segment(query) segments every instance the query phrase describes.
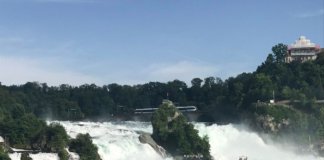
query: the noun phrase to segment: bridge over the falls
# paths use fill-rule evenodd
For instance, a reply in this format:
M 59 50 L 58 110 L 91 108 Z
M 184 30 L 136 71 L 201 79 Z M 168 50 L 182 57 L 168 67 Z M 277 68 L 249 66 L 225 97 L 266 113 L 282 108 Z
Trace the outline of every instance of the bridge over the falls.
M 136 108 L 134 113 L 137 114 L 150 114 L 156 111 L 159 108 L 138 108 L 137 110 Z M 179 111 L 184 112 L 195 112 L 197 111 L 197 107 L 193 106 L 180 106 L 176 107 Z

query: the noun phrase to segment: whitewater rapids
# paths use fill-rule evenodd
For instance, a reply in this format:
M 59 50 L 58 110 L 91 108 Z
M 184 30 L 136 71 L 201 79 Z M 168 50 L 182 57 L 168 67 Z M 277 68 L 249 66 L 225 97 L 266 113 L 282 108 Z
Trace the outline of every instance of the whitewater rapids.
M 93 143 L 98 146 L 98 150 L 99 154 L 103 160 L 136 160 L 140 159 L 155 160 L 163 160 L 148 144 L 141 144 L 138 139 L 139 135 L 137 131 L 142 131 L 152 133 L 152 127 L 150 123 L 144 122 L 135 122 L 131 121 L 123 122 L 104 122 L 100 123 L 96 122 L 80 122 L 54 121 L 63 125 L 69 135 L 74 139 L 78 133 L 89 133 L 93 139 Z M 247 156 L 249 160 L 323 160 L 323 158 L 316 157 L 312 155 L 299 155 L 295 153 L 277 145 L 270 144 L 266 144 L 259 135 L 235 125 L 217 125 L 215 124 L 208 126 L 202 123 L 194 123 L 195 128 L 199 130 L 199 136 L 207 135 L 209 136 L 209 140 L 211 147 L 211 154 L 215 160 L 238 160 L 240 156 Z

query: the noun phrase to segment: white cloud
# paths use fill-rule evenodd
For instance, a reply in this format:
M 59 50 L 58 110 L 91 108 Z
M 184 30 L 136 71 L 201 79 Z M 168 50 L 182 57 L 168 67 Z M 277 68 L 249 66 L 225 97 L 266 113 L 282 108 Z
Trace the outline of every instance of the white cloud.
M 48 67 L 50 63 L 54 63 L 49 60 L 43 59 L 39 59 L 37 60 L 28 58 L 20 57 L 10 57 L 0 56 L 0 82 L 6 85 L 19 84 L 23 84 L 27 82 L 37 81 L 42 83 L 46 83 L 50 85 L 68 84 L 73 85 L 78 85 L 86 83 L 96 83 L 103 84 L 99 79 L 73 71 L 61 68 L 52 68 Z M 55 64 L 58 65 L 60 64 Z
M 172 64 L 154 64 L 148 67 L 147 69 L 143 70 L 144 75 L 147 75 L 147 79 L 153 81 L 162 81 L 164 82 L 172 80 L 177 79 L 187 82 L 189 84 L 192 79 L 197 77 L 201 77 L 201 78 L 209 76 L 216 76 L 219 70 L 216 66 L 207 63 L 197 62 L 184 61 L 180 61 Z
M 107 80 L 105 82 L 132 85 L 137 84 L 141 84 L 155 81 L 162 82 L 166 82 L 171 81 L 177 79 L 185 82 L 190 86 L 192 78 L 199 78 L 203 79 L 210 76 L 222 78 L 224 80 L 232 76 L 236 76 L 241 73 L 246 72 L 250 72 L 255 66 L 251 64 L 245 62 L 241 62 L 221 64 L 216 65 L 208 63 L 201 61 L 190 61 L 185 60 L 172 63 L 162 63 L 164 62 L 150 64 L 145 68 L 124 68 L 117 66 L 118 70 L 113 70 L 109 71 L 109 75 L 103 79 Z
M 58 85 L 63 83 L 67 83 L 73 85 L 78 85 L 86 83 L 100 83 L 100 81 L 95 78 L 76 71 L 75 69 L 71 68 L 64 67 L 66 60 L 65 62 L 67 56 L 63 57 L 62 55 L 66 55 L 70 52 L 72 53 L 77 51 L 71 49 L 67 46 L 65 44 L 61 44 L 57 46 L 43 46 L 39 43 L 30 38 L 19 37 L 15 36 L 0 36 L 0 82 L 7 85 L 18 84 L 23 84 L 27 82 L 33 81 L 37 81 L 43 83 L 47 83 L 50 85 Z
M 85 64 L 78 63 L 76 57 L 80 58 L 80 54 L 83 54 L 82 49 L 79 49 L 70 42 L 63 42 L 57 45 L 49 44 L 43 45 L 36 40 L 29 38 L 13 36 L 0 36 L 0 82 L 6 85 L 19 84 L 23 84 L 27 82 L 36 81 L 42 83 L 47 83 L 50 85 L 58 85 L 62 84 L 79 85 L 86 83 L 95 83 L 100 85 L 103 84 L 101 80 L 91 74 L 87 74 L 77 69 L 85 66 Z
M 167 62 L 161 60 L 153 62 L 145 66 L 138 64 L 132 64 L 132 60 L 125 62 L 125 59 L 121 59 L 116 57 L 106 57 L 98 58 L 99 54 L 91 54 L 84 50 L 84 47 L 72 42 L 60 42 L 59 44 L 47 43 L 40 43 L 40 40 L 20 37 L 8 37 L 0 37 L 0 82 L 7 85 L 16 84 L 23 84 L 29 81 L 36 81 L 53 85 L 65 84 L 78 85 L 86 83 L 95 83 L 98 85 L 113 83 L 126 84 L 141 84 L 153 81 L 167 82 L 176 79 L 184 81 L 189 85 L 192 79 L 198 77 L 203 79 L 209 76 L 220 77 L 224 79 L 246 70 L 247 64 L 242 62 L 221 64 L 213 64 L 203 61 L 186 57 L 182 60 L 177 61 L 171 60 Z
M 312 12 L 307 12 L 299 14 L 296 14 L 296 17 L 301 18 L 309 18 L 313 17 L 322 16 L 324 15 L 324 9 L 319 9 L 321 10 L 317 10 Z

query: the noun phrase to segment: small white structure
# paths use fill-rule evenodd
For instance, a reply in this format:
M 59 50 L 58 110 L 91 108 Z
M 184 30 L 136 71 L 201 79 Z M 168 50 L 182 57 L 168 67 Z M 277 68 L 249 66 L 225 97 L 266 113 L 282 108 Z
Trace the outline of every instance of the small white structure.
M 317 54 L 319 53 L 321 49 L 320 46 L 313 43 L 308 39 L 304 36 L 300 36 L 298 40 L 295 41 L 295 43 L 291 44 L 288 49 L 288 53 L 286 54 L 285 61 L 287 63 L 294 61 L 304 62 L 310 60 L 314 60 L 317 58 Z
M 4 139 L 0 136 L 0 143 L 4 143 Z

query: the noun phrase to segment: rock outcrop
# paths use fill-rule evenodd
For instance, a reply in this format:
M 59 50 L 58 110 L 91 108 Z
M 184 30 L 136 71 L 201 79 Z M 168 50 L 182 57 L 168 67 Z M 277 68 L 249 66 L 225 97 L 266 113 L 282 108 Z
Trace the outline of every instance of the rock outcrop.
M 139 141 L 144 144 L 148 144 L 160 155 L 162 156 L 160 157 L 166 158 L 167 156 L 168 155 L 166 150 L 162 147 L 157 144 L 153 139 L 149 133 L 142 132 L 140 136 L 139 137 Z
M 279 121 L 275 121 L 275 118 L 271 116 L 267 115 L 260 115 L 256 118 L 256 122 L 255 122 L 257 127 L 262 130 L 269 133 L 277 133 L 281 131 L 279 130 L 286 128 L 290 123 L 289 119 L 283 119 Z
M 177 109 L 171 101 L 165 100 L 158 110 L 153 114 L 151 122 L 152 122 L 153 132 L 152 137 L 155 142 L 160 145 L 169 153 L 174 157 L 180 158 L 189 157 L 202 157 L 207 160 L 212 158 L 210 154 L 210 145 L 208 141 L 208 137 L 206 136 L 202 138 L 198 134 L 198 130 L 194 129 L 193 124 L 189 123 L 182 113 Z

